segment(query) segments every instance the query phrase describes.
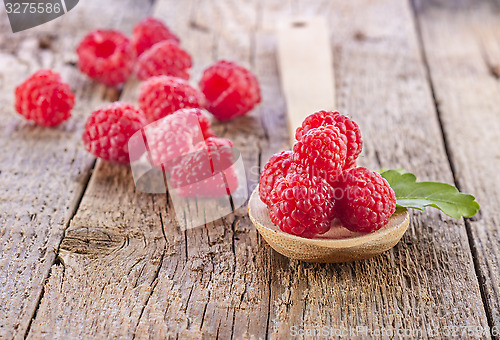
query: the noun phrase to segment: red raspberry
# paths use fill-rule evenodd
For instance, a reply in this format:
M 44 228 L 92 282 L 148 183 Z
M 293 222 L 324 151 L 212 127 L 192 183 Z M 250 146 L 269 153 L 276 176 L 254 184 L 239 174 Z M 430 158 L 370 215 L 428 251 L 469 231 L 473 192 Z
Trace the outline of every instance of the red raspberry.
M 148 17 L 141 21 L 134 27 L 132 41 L 134 47 L 136 51 L 138 56 L 140 55 L 155 44 L 161 41 L 170 40 L 179 43 L 179 38 L 175 34 L 171 32 L 165 24 L 161 21 L 152 17 Z
M 74 105 L 74 96 L 68 84 L 64 83 L 59 74 L 50 70 L 40 70 L 35 73 L 15 89 L 15 107 L 17 111 L 27 119 L 33 120 L 36 124 L 44 126 L 55 126 L 66 120 L 71 116 L 70 112 Z
M 143 126 L 146 122 L 141 111 L 134 107 L 132 104 L 120 102 L 114 102 L 103 107 L 93 112 L 88 119 L 85 126 L 85 130 L 83 134 L 83 142 L 86 150 L 100 158 L 117 163 L 124 164 L 129 162 L 128 142 L 131 136 Z
M 152 165 L 165 171 L 169 171 L 176 164 L 186 155 L 194 150 L 194 143 L 203 140 L 200 132 L 199 140 L 194 141 L 193 127 L 188 125 L 184 119 L 179 117 L 183 113 L 168 116 L 144 127 L 144 131 L 147 141 L 147 146 L 149 153 L 149 159 Z
M 320 126 L 320 127 L 311 129 L 294 145 L 292 159 L 297 166 L 296 172 L 306 172 L 311 175 L 318 176 L 326 180 L 330 185 L 335 186 L 344 166 L 346 157 L 346 138 L 337 128 Z
M 395 193 L 386 180 L 379 174 L 362 167 L 358 167 L 349 170 L 344 173 L 343 178 L 338 188 L 335 189 L 336 209 L 337 216 L 345 227 L 352 231 L 361 232 L 368 232 L 377 230 L 387 224 L 390 218 L 395 211 L 396 205 Z
M 261 99 L 259 86 L 257 78 L 247 69 L 234 63 L 226 61 L 219 61 L 206 69 L 199 84 L 201 91 L 205 94 L 208 103 L 207 108 L 219 121 L 226 121 L 234 117 L 244 115 L 254 107 Z
M 235 192 L 238 186 L 238 180 L 233 166 L 234 160 L 231 140 L 223 138 L 216 138 L 212 137 L 196 145 L 195 152 L 185 156 L 172 170 L 170 181 L 177 190 L 176 192 L 183 197 L 221 197 Z
M 362 140 L 360 130 L 357 124 L 346 116 L 337 112 L 325 111 L 319 111 L 309 116 L 303 121 L 302 126 L 297 128 L 295 136 L 296 140 L 300 140 L 304 134 L 311 129 L 321 126 L 336 126 L 347 138 L 347 154 L 344 169 L 349 169 L 356 166 L 356 160 L 362 149 Z
M 273 188 L 276 181 L 281 178 L 287 175 L 288 172 L 292 165 L 292 151 L 283 151 L 280 153 L 274 154 L 269 160 L 264 167 L 261 173 L 259 184 L 259 194 L 260 198 L 266 205 L 270 205 L 270 193 Z
M 196 115 L 199 124 L 193 126 L 194 130 L 193 133 L 196 135 L 198 132 L 198 126 L 201 130 L 204 140 L 210 137 L 214 137 L 215 135 L 211 128 L 211 123 L 207 115 L 208 114 L 205 110 L 198 108 L 190 108 L 188 109 L 182 109 L 178 110 L 172 115 L 176 115 L 180 114 L 186 117 L 189 117 L 189 115 Z M 191 118 L 185 121 L 186 124 L 192 124 Z
M 285 232 L 299 236 L 311 238 L 318 234 L 326 233 L 330 228 L 334 213 L 335 204 L 333 198 L 333 188 L 322 179 L 316 176 L 311 177 L 306 174 L 289 173 L 284 177 L 278 179 L 273 188 L 270 195 L 270 214 L 271 220 Z
M 167 75 L 185 79 L 189 79 L 189 70 L 192 65 L 191 58 L 189 54 L 179 46 L 177 42 L 171 40 L 167 40 L 158 43 L 143 53 L 138 59 L 135 70 L 137 77 L 141 80 L 145 80 L 151 76 Z
M 125 82 L 132 72 L 136 56 L 134 49 L 127 37 L 120 32 L 111 30 L 97 30 L 89 33 L 80 43 L 77 49 L 80 70 L 91 78 L 99 82 L 109 86 L 114 86 Z
M 170 114 L 182 108 L 198 108 L 203 107 L 204 99 L 203 94 L 196 89 L 190 86 L 188 82 L 182 79 L 168 76 L 159 76 L 150 78 L 141 85 L 138 101 L 140 107 L 144 112 L 148 122 L 153 122 Z

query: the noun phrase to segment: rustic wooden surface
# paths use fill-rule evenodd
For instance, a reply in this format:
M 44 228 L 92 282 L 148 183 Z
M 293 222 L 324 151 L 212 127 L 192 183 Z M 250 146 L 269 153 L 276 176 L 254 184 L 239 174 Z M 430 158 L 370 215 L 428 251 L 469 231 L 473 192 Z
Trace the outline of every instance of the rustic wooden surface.
M 24 33 L 11 34 L 1 12 L 0 57 L 1 151 L 0 156 L 0 338 L 237 338 L 289 338 L 291 329 L 320 329 L 324 326 L 348 330 L 358 327 L 421 330 L 423 338 L 447 338 L 445 331 L 467 331 L 461 338 L 491 338 L 491 334 L 467 334 L 469 327 L 499 327 L 499 288 L 498 166 L 497 142 L 500 55 L 498 10 L 494 2 L 446 1 L 355 0 L 309 1 L 305 0 L 203 1 L 108 1 L 85 0 L 61 19 Z M 129 168 L 96 161 L 83 150 L 80 139 L 86 115 L 104 102 L 118 98 L 135 102 L 138 83 L 132 81 L 121 93 L 94 84 L 76 70 L 74 48 L 86 31 L 103 26 L 120 28 L 129 33 L 136 20 L 149 14 L 164 19 L 180 36 L 194 60 L 193 80 L 198 80 L 203 69 L 215 60 L 228 57 L 253 69 L 262 84 L 263 103 L 249 115 L 225 124 L 214 123 L 217 134 L 231 138 L 243 154 L 250 190 L 258 180 L 259 169 L 273 153 L 287 147 L 288 136 L 276 62 L 275 24 L 279 18 L 296 15 L 322 15 L 329 21 L 334 58 L 337 106 L 359 122 L 365 142 L 360 164 L 372 168 L 403 167 L 417 173 L 420 179 L 455 182 L 462 190 L 475 193 L 482 206 L 481 214 L 472 220 L 456 221 L 436 212 L 414 213 L 408 232 L 394 249 L 372 259 L 348 264 L 309 264 L 290 260 L 272 251 L 256 232 L 243 207 L 230 215 L 199 228 L 181 231 L 175 222 L 173 209 L 166 195 L 152 195 L 136 192 Z M 21 80 L 40 67 L 52 67 L 61 72 L 78 95 L 73 119 L 55 129 L 37 128 L 14 114 L 12 91 Z

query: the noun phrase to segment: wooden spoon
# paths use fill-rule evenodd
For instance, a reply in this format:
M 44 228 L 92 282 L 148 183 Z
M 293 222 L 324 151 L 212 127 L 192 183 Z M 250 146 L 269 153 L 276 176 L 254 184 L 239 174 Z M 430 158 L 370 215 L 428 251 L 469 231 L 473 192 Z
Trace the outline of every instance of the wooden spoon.
M 288 124 L 292 143 L 294 143 L 294 132 L 306 116 L 318 110 L 334 110 L 334 99 L 333 66 L 326 23 L 323 18 L 310 18 L 308 19 L 295 19 L 282 23 L 278 31 L 278 53 L 281 81 L 287 105 Z M 395 213 L 384 227 L 372 233 L 360 233 L 352 232 L 342 226 L 338 221 L 334 221 L 331 230 L 312 239 L 300 237 L 283 232 L 270 220 L 268 207 L 260 200 L 257 187 L 253 192 L 249 201 L 249 216 L 261 235 L 273 249 L 287 257 L 309 262 L 338 263 L 366 259 L 377 255 L 395 246 L 407 230 L 410 219 L 407 210 Z

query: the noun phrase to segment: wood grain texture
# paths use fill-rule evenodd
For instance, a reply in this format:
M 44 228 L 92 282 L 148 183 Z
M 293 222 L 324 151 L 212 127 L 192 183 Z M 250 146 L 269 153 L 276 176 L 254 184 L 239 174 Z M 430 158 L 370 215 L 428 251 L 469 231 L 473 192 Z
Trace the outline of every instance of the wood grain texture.
M 116 99 L 119 92 L 95 84 L 77 70 L 75 48 L 80 39 L 90 30 L 106 22 L 108 27 L 118 27 L 131 31 L 131 23 L 146 9 L 134 1 L 116 2 L 115 6 L 103 8 L 100 1 L 86 1 L 84 6 L 78 6 L 68 14 L 42 26 L 12 35 L 4 9 L 0 13 L 0 66 L 0 86 L 2 90 L 0 94 L 0 143 L 2 147 L 0 158 L 0 298 L 0 338 L 23 338 L 37 307 L 45 280 L 54 261 L 62 238 L 88 180 L 95 159 L 82 148 L 81 136 L 86 118 L 91 110 L 106 101 Z M 51 68 L 61 73 L 63 79 L 69 83 L 76 95 L 76 105 L 70 120 L 55 128 L 38 127 L 19 116 L 14 109 L 14 88 L 31 74 L 41 68 Z M 108 21 L 113 14 L 113 22 Z
M 327 326 L 343 330 L 362 325 L 372 329 L 389 328 L 412 329 L 424 333 L 449 326 L 472 325 L 486 327 L 487 323 L 469 248 L 464 222 L 451 220 L 436 212 L 414 213 L 408 232 L 394 249 L 370 260 L 340 265 L 317 265 L 283 261 L 282 266 L 273 271 L 272 281 L 281 283 L 272 287 L 271 329 L 281 337 L 293 326 L 310 329 Z M 293 8 L 297 13 L 314 15 L 320 13 L 328 18 L 332 31 L 336 80 L 337 105 L 340 110 L 350 115 L 360 124 L 365 147 L 359 164 L 376 169 L 382 167 L 394 168 L 403 167 L 418 174 L 419 178 L 453 182 L 445 152 L 437 118 L 420 53 L 410 6 L 405 1 L 361 1 L 339 1 L 311 3 L 306 1 L 295 3 Z
M 416 7 L 422 35 L 424 49 L 447 142 L 449 155 L 454 167 L 455 180 L 462 191 L 473 193 L 481 205 L 481 212 L 477 217 L 467 221 L 471 239 L 471 246 L 477 262 L 478 273 L 482 287 L 491 326 L 500 331 L 500 215 L 499 207 L 500 177 L 500 157 L 498 132 L 500 128 L 500 22 L 498 18 L 499 4 L 487 1 L 481 2 L 468 1 L 445 3 L 447 2 L 417 1 Z
M 112 337 L 135 338 L 289 338 L 292 325 L 302 329 L 318 329 L 324 326 L 347 330 L 361 325 L 371 329 L 410 329 L 426 337 L 425 332 L 449 326 L 488 326 L 464 224 L 434 212 L 416 213 L 406 235 L 394 249 L 372 259 L 348 264 L 311 264 L 290 260 L 272 251 L 258 235 L 246 214 L 246 206 L 213 223 L 183 232 L 176 225 L 171 204 L 164 195 L 147 195 L 136 192 L 128 168 L 98 162 L 87 191 L 61 245 L 60 263 L 53 265 L 29 338 L 99 338 Z M 275 23 L 281 18 L 293 14 L 326 16 L 333 33 L 337 104 L 358 122 L 363 132 L 365 145 L 360 163 L 373 168 L 402 166 L 417 173 L 421 179 L 453 181 L 424 65 L 420 53 L 410 4 L 397 0 L 311 1 L 186 1 L 158 0 L 153 13 L 163 19 L 180 35 L 184 47 L 194 55 L 193 81 L 197 81 L 203 69 L 218 58 L 229 58 L 252 68 L 260 79 L 263 95 L 262 105 L 249 115 L 225 124 L 213 122 L 217 134 L 231 138 L 244 157 L 250 190 L 257 183 L 259 170 L 272 154 L 288 145 L 284 101 L 280 90 L 276 59 Z M 137 85 L 130 84 L 123 97 L 132 101 Z
M 104 336 L 147 337 L 148 333 L 160 337 L 177 334 L 185 338 L 199 337 L 203 334 L 228 338 L 233 334 L 237 338 L 250 329 L 260 329 L 260 337 L 265 336 L 268 311 L 268 271 L 258 271 L 271 266 L 266 261 L 269 250 L 257 254 L 251 249 L 259 249 L 261 242 L 246 215 L 246 207 L 214 224 L 182 232 L 176 226 L 171 205 L 165 213 L 165 198 L 160 196 L 139 195 L 134 190 L 129 170 L 99 162 L 77 214 L 69 227 L 61 248 L 61 265 L 55 266 L 30 335 L 34 338 L 44 335 L 59 338 L 66 336 L 79 337 Z M 254 38 L 251 34 L 256 19 L 254 2 L 245 6 L 206 2 L 187 2 L 159 2 L 154 14 L 163 19 L 180 35 L 187 50 L 193 53 L 195 62 L 194 79 L 198 79 L 202 70 L 219 57 L 230 57 L 250 67 L 252 62 L 250 47 Z M 229 136 L 244 155 L 250 185 L 255 185 L 258 175 L 260 124 L 256 110 L 252 115 L 228 124 L 215 124 L 214 128 L 219 134 Z M 228 21 L 234 35 L 222 35 L 224 19 L 237 15 L 238 21 Z M 132 98 L 136 88 L 128 86 L 125 94 L 125 98 Z M 207 28 L 207 14 L 211 23 L 221 23 Z M 149 229 L 144 228 L 145 219 L 151 224 Z M 142 215 L 135 206 L 142 203 Z

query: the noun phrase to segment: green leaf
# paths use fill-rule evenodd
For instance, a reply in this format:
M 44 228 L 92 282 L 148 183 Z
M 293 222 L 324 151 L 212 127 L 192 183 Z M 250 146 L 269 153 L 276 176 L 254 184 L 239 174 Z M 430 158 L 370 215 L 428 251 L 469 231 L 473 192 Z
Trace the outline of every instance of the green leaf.
M 458 219 L 462 217 L 472 217 L 478 212 L 480 208 L 479 204 L 475 201 L 475 197 L 471 195 L 460 193 L 456 187 L 448 184 L 436 182 L 416 182 L 416 175 L 399 170 L 386 170 L 381 172 L 382 177 L 386 179 L 395 192 L 398 206 L 423 210 L 427 207 L 433 207 L 439 209 L 449 216 Z

